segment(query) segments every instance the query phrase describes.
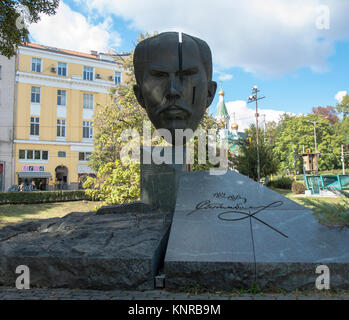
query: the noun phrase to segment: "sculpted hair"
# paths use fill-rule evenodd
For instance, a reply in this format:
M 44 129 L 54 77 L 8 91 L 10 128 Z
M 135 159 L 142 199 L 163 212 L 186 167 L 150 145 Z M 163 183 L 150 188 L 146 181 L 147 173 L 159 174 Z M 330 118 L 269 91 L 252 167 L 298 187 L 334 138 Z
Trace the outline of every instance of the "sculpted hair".
M 142 80 L 144 70 L 149 60 L 148 58 L 148 54 L 151 54 L 151 49 L 156 51 L 156 46 L 152 47 L 153 43 L 157 41 L 161 38 L 170 38 L 178 39 L 178 32 L 165 32 L 160 34 L 142 41 L 136 46 L 133 59 L 135 76 L 136 78 L 137 84 L 140 84 Z M 209 47 L 206 42 L 200 39 L 183 33 L 183 41 L 185 37 L 189 38 L 195 42 L 198 48 L 200 55 L 202 61 L 207 75 L 207 80 L 212 80 L 212 58 L 211 51 Z

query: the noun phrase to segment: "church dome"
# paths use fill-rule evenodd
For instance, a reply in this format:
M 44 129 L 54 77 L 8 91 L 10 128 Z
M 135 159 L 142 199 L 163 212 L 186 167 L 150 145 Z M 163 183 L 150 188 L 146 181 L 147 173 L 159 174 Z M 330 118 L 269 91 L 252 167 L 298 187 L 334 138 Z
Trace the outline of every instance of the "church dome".
M 234 130 L 238 130 L 238 124 L 235 122 L 231 125 L 231 129 Z

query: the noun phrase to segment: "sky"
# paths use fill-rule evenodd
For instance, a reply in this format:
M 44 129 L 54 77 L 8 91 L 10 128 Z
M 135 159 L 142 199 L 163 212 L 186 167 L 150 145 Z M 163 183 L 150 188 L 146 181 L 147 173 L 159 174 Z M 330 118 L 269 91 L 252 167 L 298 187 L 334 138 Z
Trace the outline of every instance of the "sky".
M 46 45 L 86 52 L 93 50 L 104 52 L 113 49 L 120 53 L 134 49 L 139 33 L 149 32 L 180 31 L 204 39 L 211 48 L 214 68 L 213 80 L 218 83 L 218 92 L 222 82 L 226 105 L 233 122 L 234 115 L 240 131 L 255 121 L 255 103 L 246 104 L 253 86 L 257 85 L 265 99 L 259 101 L 259 113 L 265 116 L 266 122 L 276 120 L 285 112 L 296 114 L 310 113 L 313 107 L 322 106 L 335 106 L 349 90 L 349 59 L 349 0 L 218 0 L 214 1 L 200 0 L 146 0 L 62 0 L 55 16 L 43 16 L 40 22 L 30 25 L 31 41 Z M 215 116 L 218 99 L 217 94 L 209 110 Z

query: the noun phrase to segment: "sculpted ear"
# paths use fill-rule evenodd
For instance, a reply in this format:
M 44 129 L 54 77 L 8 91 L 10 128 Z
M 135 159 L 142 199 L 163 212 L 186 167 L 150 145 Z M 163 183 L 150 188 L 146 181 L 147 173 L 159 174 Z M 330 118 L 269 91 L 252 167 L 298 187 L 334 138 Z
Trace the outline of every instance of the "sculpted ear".
M 214 98 L 216 91 L 217 87 L 217 83 L 213 81 L 208 81 L 208 93 L 207 97 L 206 108 L 208 108 L 211 104 Z
M 144 108 L 145 108 L 144 98 L 143 97 L 140 86 L 136 84 L 133 87 L 134 93 L 140 105 Z

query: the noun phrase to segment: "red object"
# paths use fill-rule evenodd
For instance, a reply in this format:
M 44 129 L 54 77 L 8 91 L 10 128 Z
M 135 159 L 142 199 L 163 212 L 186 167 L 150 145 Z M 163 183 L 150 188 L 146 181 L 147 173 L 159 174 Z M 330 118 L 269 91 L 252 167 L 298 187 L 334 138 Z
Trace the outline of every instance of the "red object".
M 0 174 L 4 173 L 3 172 L 3 164 L 0 164 Z

